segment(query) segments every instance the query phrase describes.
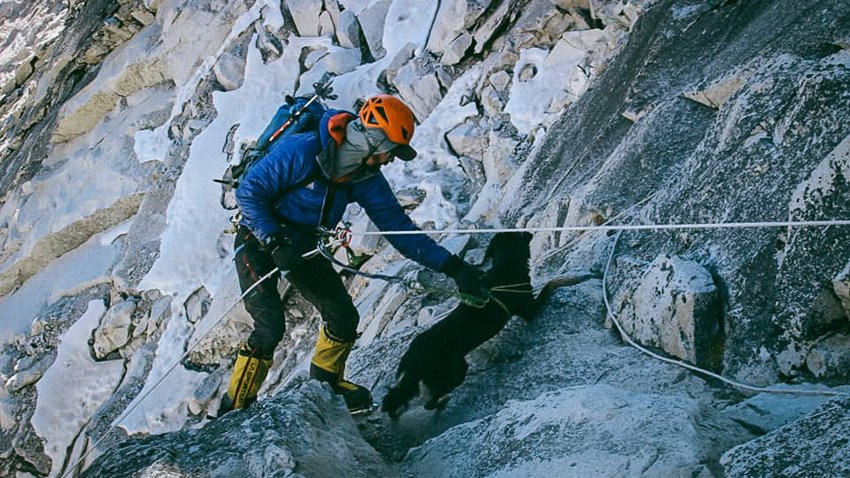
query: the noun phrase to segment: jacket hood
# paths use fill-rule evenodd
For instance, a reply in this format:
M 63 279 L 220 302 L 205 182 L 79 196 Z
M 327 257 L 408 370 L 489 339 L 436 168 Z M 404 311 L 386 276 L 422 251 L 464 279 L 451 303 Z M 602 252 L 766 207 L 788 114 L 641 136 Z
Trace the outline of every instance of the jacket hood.
M 334 183 L 349 183 L 361 181 L 376 174 L 378 170 L 365 166 L 365 161 L 370 151 L 370 144 L 386 144 L 386 139 L 382 132 L 363 127 L 356 115 L 350 112 L 342 110 L 329 110 L 322 118 L 319 129 L 322 149 L 317 158 L 318 163 L 323 174 Z

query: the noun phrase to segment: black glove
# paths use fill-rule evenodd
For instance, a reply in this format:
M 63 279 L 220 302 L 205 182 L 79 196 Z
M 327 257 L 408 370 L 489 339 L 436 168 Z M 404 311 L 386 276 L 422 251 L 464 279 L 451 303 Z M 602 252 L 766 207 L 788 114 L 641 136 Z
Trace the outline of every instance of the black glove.
M 477 269 L 466 262 L 456 255 L 452 255 L 441 271 L 453 279 L 454 279 L 463 302 L 469 305 L 480 307 L 486 304 L 489 299 L 489 292 L 483 284 L 482 279 L 483 274 Z
M 296 244 L 288 237 L 282 233 L 275 236 L 270 237 L 264 245 L 264 249 L 272 256 L 275 264 L 281 272 L 292 270 L 303 262 L 302 252 L 302 248 Z

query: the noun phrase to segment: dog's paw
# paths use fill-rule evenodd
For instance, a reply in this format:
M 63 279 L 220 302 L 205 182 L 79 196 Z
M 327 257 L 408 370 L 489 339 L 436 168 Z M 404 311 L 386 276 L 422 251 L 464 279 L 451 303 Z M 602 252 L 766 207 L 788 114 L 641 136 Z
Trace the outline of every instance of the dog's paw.
M 390 406 L 385 402 L 381 405 L 381 410 L 385 412 L 389 417 L 389 418 L 393 420 L 397 420 L 408 408 L 407 404 L 402 404 L 398 406 Z
M 427 410 L 441 410 L 445 409 L 450 399 L 450 395 L 447 394 L 437 398 L 433 398 L 425 403 L 423 407 Z
M 398 419 L 408 408 L 408 404 L 409 400 L 402 396 L 403 395 L 402 390 L 395 388 L 390 388 L 387 394 L 382 400 L 381 409 L 384 412 L 393 420 Z

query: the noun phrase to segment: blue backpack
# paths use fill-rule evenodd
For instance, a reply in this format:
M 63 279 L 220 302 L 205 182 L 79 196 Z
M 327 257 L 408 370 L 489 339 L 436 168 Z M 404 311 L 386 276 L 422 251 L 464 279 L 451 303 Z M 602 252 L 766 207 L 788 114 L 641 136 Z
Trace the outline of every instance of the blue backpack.
M 319 100 L 317 96 L 309 97 L 294 97 L 287 95 L 284 104 L 280 106 L 270 122 L 258 139 L 256 145 L 246 151 L 239 163 L 231 167 L 231 178 L 233 182 L 232 187 L 238 187 L 238 179 L 242 177 L 254 162 L 264 156 L 272 144 L 279 138 L 309 131 L 318 131 L 321 119 L 327 109 Z
M 239 163 L 231 165 L 225 171 L 222 178 L 213 180 L 222 184 L 221 206 L 227 210 L 233 210 L 237 208 L 233 191 L 239 186 L 239 179 L 245 175 L 250 167 L 258 160 L 265 156 L 272 144 L 279 138 L 313 130 L 318 134 L 321 118 L 328 109 L 320 102 L 318 94 L 311 97 L 294 97 L 287 95 L 284 101 L 262 133 L 254 146 L 244 151 Z M 302 186 L 296 184 L 292 189 Z

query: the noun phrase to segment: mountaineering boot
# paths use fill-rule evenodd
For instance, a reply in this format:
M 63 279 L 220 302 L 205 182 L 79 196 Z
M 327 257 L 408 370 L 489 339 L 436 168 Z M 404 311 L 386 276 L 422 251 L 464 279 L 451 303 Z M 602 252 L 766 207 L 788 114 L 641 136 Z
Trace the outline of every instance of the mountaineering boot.
M 345 363 L 355 342 L 353 341 L 345 342 L 330 335 L 324 325 L 320 330 L 310 368 L 310 377 L 329 384 L 334 393 L 342 396 L 350 412 L 354 413 L 369 410 L 373 405 L 371 393 L 368 389 L 344 379 Z
M 262 357 L 256 348 L 252 348 L 246 344 L 239 351 L 234 366 L 227 393 L 222 399 L 217 415 L 219 417 L 228 411 L 246 407 L 255 401 L 260 388 L 268 373 L 273 363 L 271 358 Z

